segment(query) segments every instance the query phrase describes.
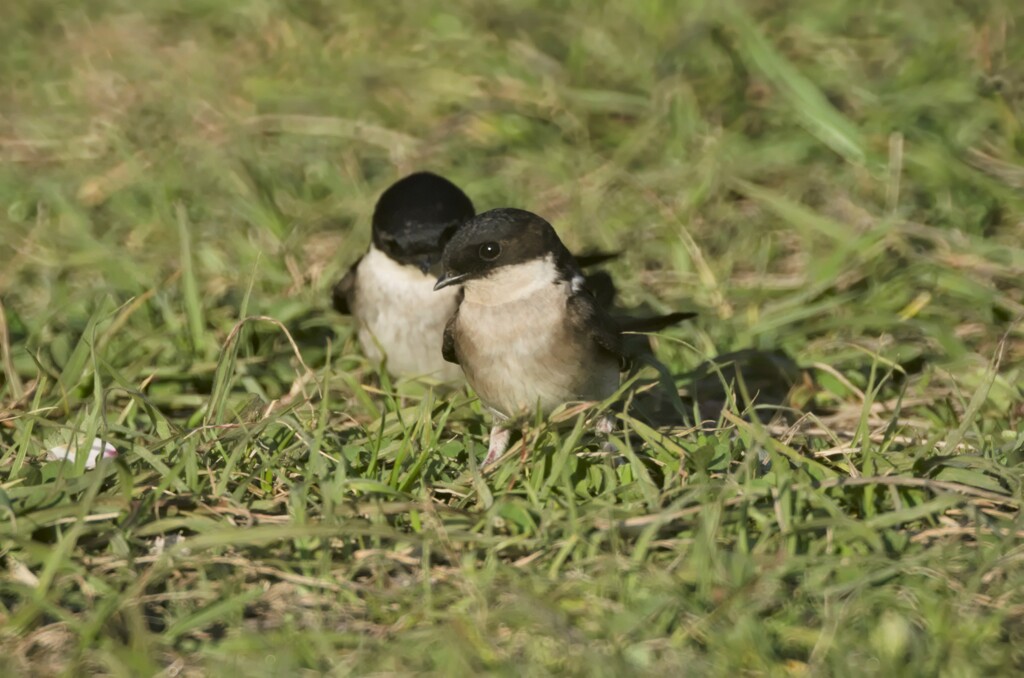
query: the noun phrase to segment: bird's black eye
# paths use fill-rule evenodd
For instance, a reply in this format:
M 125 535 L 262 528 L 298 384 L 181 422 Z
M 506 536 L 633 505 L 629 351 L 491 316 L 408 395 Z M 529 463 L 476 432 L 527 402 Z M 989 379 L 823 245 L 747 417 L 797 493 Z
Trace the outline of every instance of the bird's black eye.
M 486 261 L 492 261 L 496 259 L 500 256 L 502 249 L 500 243 L 496 242 L 488 242 L 480 245 L 478 252 L 480 258 Z

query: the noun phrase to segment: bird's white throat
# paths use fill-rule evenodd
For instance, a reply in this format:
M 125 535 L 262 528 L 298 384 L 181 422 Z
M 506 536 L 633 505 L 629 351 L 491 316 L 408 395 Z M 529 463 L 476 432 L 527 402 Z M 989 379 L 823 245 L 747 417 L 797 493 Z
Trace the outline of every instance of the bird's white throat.
M 359 321 L 359 339 L 365 353 L 373 360 L 380 360 L 383 354 L 387 355 L 389 372 L 401 376 L 434 376 L 449 381 L 459 378 L 459 367 L 444 361 L 441 351 L 443 331 L 447 321 L 456 310 L 458 289 L 454 287 L 434 292 L 434 279 L 415 266 L 400 264 L 372 245 L 358 265 L 357 290 L 357 313 Z
M 489 306 L 495 306 L 523 300 L 550 289 L 560 278 L 559 272 L 552 256 L 547 256 L 529 261 L 501 267 L 494 270 L 486 276 L 464 282 L 465 298 L 467 302 Z
M 429 282 L 432 287 L 434 280 L 428 274 L 424 274 L 418 266 L 399 263 L 371 244 L 360 265 L 371 271 L 373 276 L 382 280 L 389 282 L 394 285 L 422 285 Z

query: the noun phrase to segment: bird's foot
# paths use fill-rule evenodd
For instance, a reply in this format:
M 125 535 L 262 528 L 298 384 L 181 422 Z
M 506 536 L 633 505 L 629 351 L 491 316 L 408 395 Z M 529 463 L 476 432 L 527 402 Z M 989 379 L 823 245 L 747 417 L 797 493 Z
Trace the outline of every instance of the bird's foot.
M 595 425 L 595 430 L 602 435 L 607 436 L 613 432 L 615 427 L 615 416 L 611 413 L 603 413 L 598 419 Z

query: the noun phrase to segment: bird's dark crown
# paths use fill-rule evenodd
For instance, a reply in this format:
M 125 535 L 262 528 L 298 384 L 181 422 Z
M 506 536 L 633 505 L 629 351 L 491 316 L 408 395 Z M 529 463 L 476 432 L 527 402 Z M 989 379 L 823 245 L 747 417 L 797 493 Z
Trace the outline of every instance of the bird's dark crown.
M 498 269 L 550 256 L 558 268 L 570 276 L 578 271 L 578 267 L 550 224 L 542 218 L 528 211 L 512 208 L 501 208 L 485 212 L 467 221 L 458 227 L 445 246 L 442 258 L 444 275 L 437 288 L 458 282 L 483 277 Z
M 445 240 L 455 228 L 475 214 L 474 206 L 468 196 L 448 179 L 429 172 L 418 172 L 400 179 L 383 192 L 376 205 L 372 221 L 373 245 L 393 259 L 402 263 L 429 266 L 439 259 Z

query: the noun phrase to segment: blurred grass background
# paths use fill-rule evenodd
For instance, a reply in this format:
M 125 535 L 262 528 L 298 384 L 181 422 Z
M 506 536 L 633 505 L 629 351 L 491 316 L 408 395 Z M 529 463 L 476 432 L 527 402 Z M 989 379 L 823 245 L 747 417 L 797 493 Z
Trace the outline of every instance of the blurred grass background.
M 1014 0 L 849 2 L 435 2 L 348 3 L 253 0 L 6 0 L 0 23 L 0 308 L 3 379 L 0 402 L 0 672 L 199 675 L 237 668 L 251 675 L 433 671 L 600 675 L 690 673 L 986 675 L 1023 668 L 1024 608 L 1020 507 L 1024 433 L 1022 316 L 1024 312 L 1024 7 Z M 621 248 L 625 255 L 611 266 L 627 305 L 700 309 L 700 319 L 659 339 L 659 355 L 678 376 L 716 355 L 755 350 L 787 362 L 787 378 L 767 378 L 790 415 L 764 424 L 744 416 L 745 402 L 728 399 L 717 426 L 667 439 L 632 422 L 645 444 L 621 466 L 580 455 L 582 429 L 536 428 L 530 460 L 481 477 L 471 460 L 483 452 L 485 420 L 467 394 L 399 396 L 359 359 L 348 322 L 328 311 L 328 288 L 366 246 L 373 203 L 392 180 L 417 169 L 435 170 L 462 185 L 480 209 L 517 205 L 547 217 L 571 247 Z M 109 439 L 122 455 L 96 471 L 44 460 L 46 449 L 73 437 Z M 755 452 L 773 461 L 765 475 Z

